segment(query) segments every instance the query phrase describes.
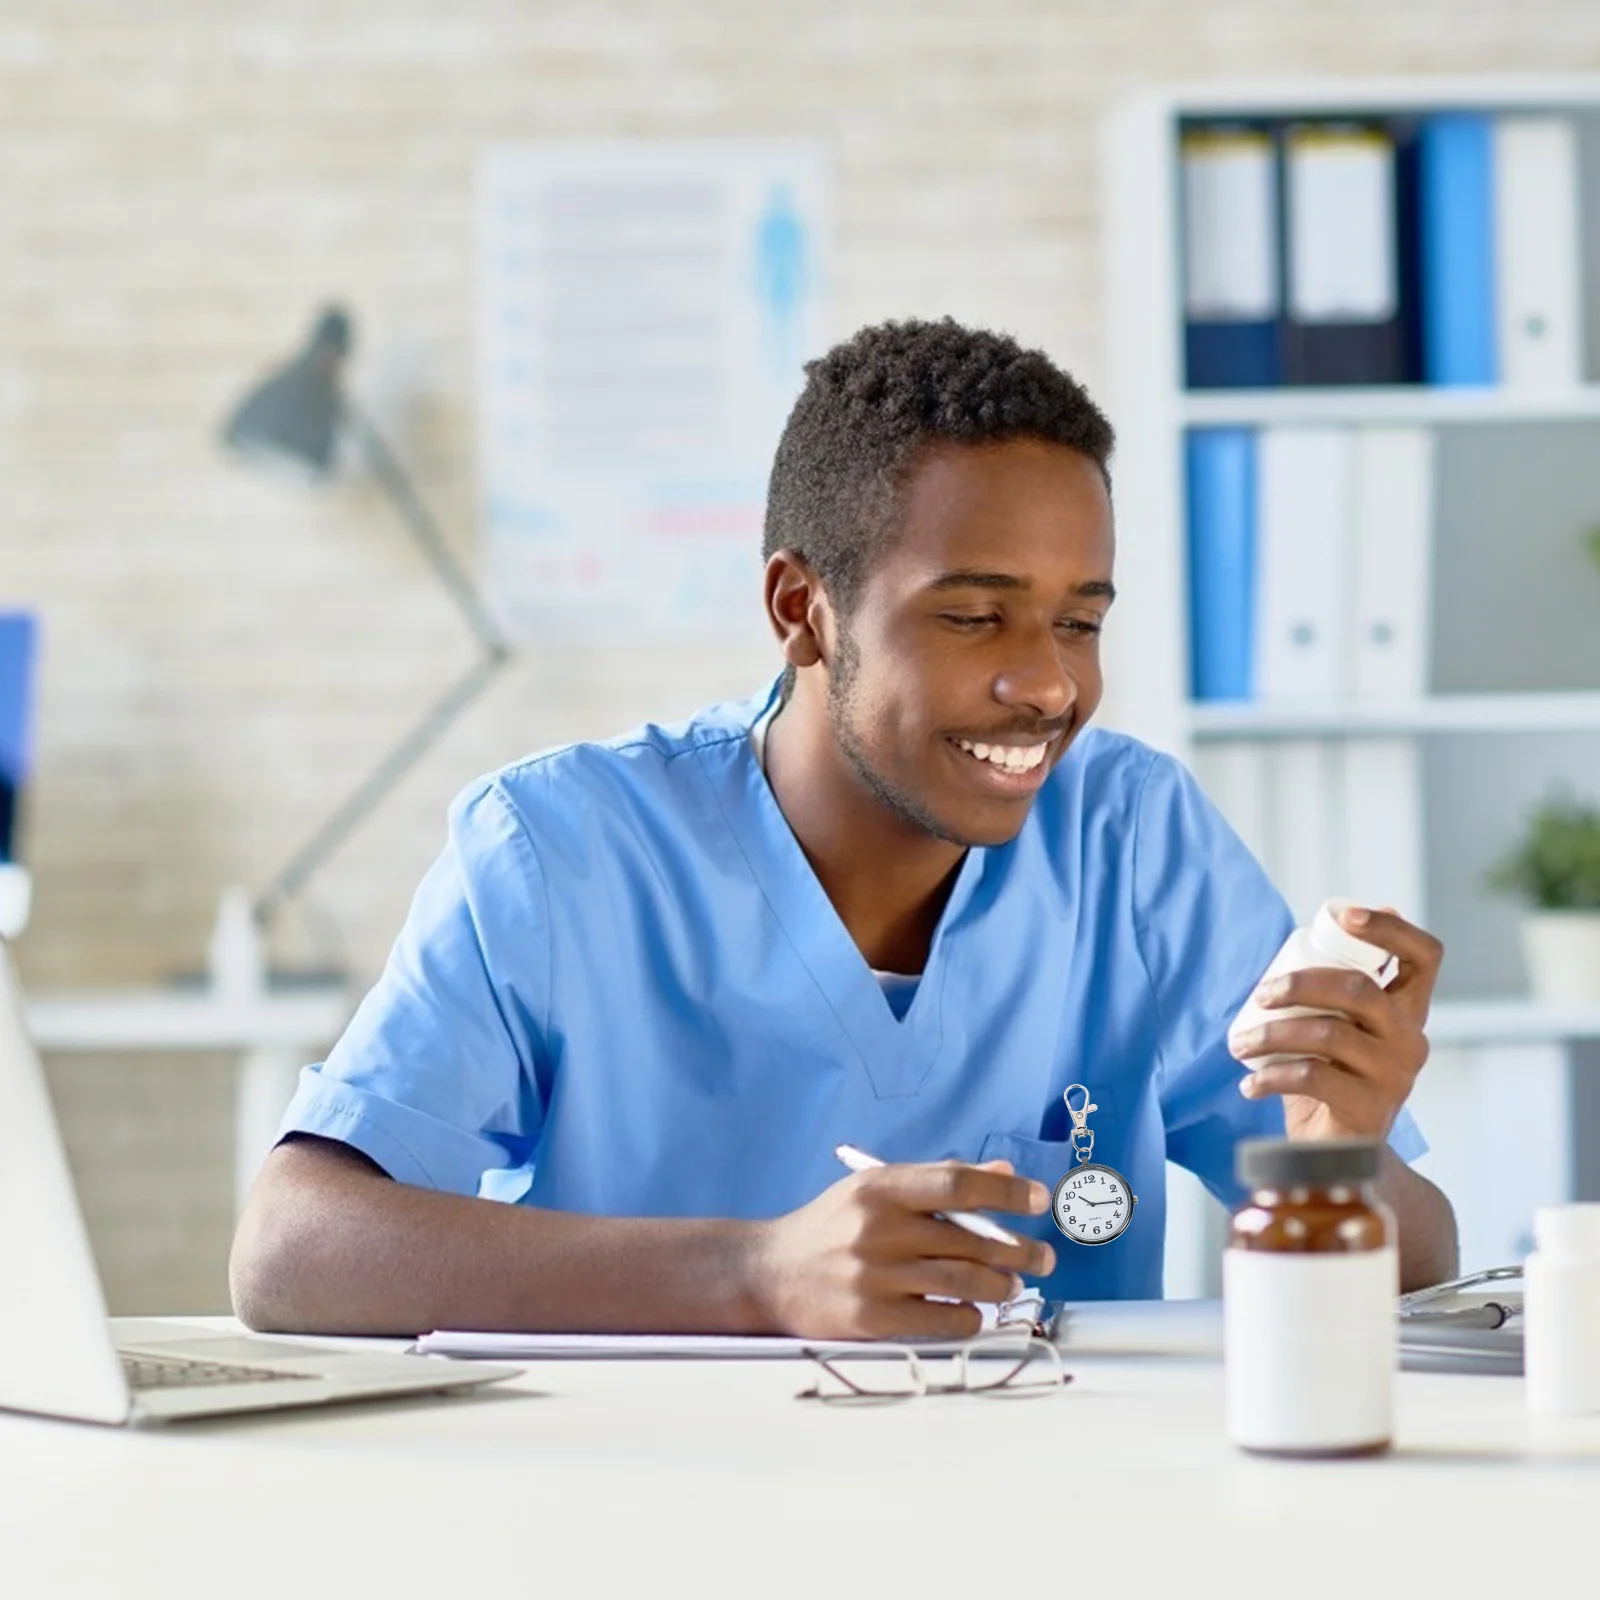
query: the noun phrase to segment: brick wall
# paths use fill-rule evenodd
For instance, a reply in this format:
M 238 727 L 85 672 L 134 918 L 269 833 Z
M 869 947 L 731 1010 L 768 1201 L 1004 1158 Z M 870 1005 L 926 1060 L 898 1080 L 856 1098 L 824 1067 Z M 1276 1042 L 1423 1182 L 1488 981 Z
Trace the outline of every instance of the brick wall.
M 214 428 L 245 382 L 300 339 L 312 309 L 337 294 L 359 315 L 354 383 L 390 431 L 464 554 L 473 534 L 470 180 L 485 141 L 602 135 L 816 134 L 835 156 L 837 329 L 893 314 L 945 313 L 1009 328 L 1095 381 L 1099 366 L 1094 120 L 1119 93 L 1159 79 L 1338 73 L 1600 68 L 1600 9 L 1590 0 L 1209 0 L 895 0 L 818 0 L 789 8 L 758 0 L 387 0 L 166 0 L 156 9 L 108 0 L 10 0 L 0 13 L 0 598 L 38 605 L 47 617 L 40 760 L 30 828 L 38 913 L 19 954 L 30 982 L 53 985 L 148 980 L 198 964 L 220 885 L 260 883 L 470 654 L 457 619 L 369 486 L 353 481 L 320 495 L 240 472 L 217 455 Z M 529 651 L 317 880 L 310 916 L 286 922 L 282 953 L 304 956 L 327 926 L 361 972 L 375 970 L 439 837 L 445 801 L 466 778 L 529 748 L 673 713 L 753 684 L 769 657 L 708 643 L 691 651 Z M 226 1065 L 76 1058 L 51 1067 L 116 1309 L 203 1308 L 223 1301 L 230 1124 Z

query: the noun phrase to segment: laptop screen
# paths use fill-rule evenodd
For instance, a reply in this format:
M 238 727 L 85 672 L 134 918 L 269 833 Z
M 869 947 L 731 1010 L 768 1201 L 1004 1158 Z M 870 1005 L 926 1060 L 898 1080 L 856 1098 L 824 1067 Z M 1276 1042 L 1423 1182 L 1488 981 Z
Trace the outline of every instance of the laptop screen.
M 23 791 L 31 767 L 34 694 L 37 651 L 37 621 L 30 612 L 0 611 L 0 864 L 17 860 L 20 851 L 19 820 Z

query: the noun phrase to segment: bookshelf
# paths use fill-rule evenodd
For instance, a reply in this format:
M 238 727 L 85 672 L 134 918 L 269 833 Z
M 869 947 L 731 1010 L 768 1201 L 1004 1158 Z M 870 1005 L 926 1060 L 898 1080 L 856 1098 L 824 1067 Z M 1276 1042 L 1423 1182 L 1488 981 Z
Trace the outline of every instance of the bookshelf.
M 1559 1007 L 1518 1000 L 1494 1000 L 1486 1001 L 1442 1001 L 1434 1006 L 1429 1023 L 1429 1036 L 1434 1047 L 1498 1043 L 1525 1044 L 1600 1040 L 1600 1007 Z
M 1336 763 L 1355 741 L 1401 753 L 1410 784 L 1401 822 L 1420 919 L 1443 939 L 1448 953 L 1429 1027 L 1435 1053 L 1413 1105 L 1434 1147 L 1423 1168 L 1458 1201 L 1465 1261 L 1512 1254 L 1537 1204 L 1578 1197 L 1600 1164 L 1575 1136 L 1575 1075 L 1592 1079 L 1600 1062 L 1600 1010 L 1544 1007 L 1528 997 L 1517 937 L 1518 908 L 1486 891 L 1482 874 L 1510 842 L 1526 810 L 1558 781 L 1600 797 L 1600 572 L 1585 566 L 1578 536 L 1600 516 L 1600 268 L 1600 77 L 1483 77 L 1219 84 L 1148 92 L 1108 116 L 1102 135 L 1107 409 L 1117 428 L 1118 605 L 1105 642 L 1106 697 L 1100 717 L 1189 763 L 1303 914 L 1309 844 L 1280 827 L 1270 849 L 1258 846 L 1259 817 L 1241 815 L 1220 775 L 1295 747 Z M 1183 135 L 1201 125 L 1278 129 L 1297 123 L 1361 123 L 1407 130 L 1442 112 L 1571 120 L 1581 167 L 1576 189 L 1580 312 L 1585 323 L 1573 380 L 1441 386 L 1423 381 L 1187 388 Z M 1203 430 L 1417 430 L 1429 437 L 1431 489 L 1426 680 L 1417 692 L 1381 697 L 1195 699 L 1192 695 L 1188 437 Z M 1491 1138 L 1485 1107 L 1521 1096 L 1545 1109 L 1525 1127 L 1539 1181 L 1475 1211 L 1459 1199 Z M 1168 1293 L 1214 1292 L 1221 1214 L 1185 1174 L 1173 1174 L 1168 1241 Z
M 1587 384 L 1553 391 L 1507 392 L 1491 389 L 1429 389 L 1423 386 L 1356 387 L 1337 389 L 1219 390 L 1183 393 L 1179 399 L 1180 420 L 1189 426 L 1264 425 L 1316 422 L 1418 424 L 1443 427 L 1455 423 L 1600 419 L 1600 384 Z
M 1378 704 L 1318 706 L 1227 704 L 1191 704 L 1188 708 L 1189 731 L 1192 742 L 1314 736 L 1332 737 L 1390 733 L 1415 735 L 1448 732 L 1505 733 L 1559 731 L 1600 733 L 1600 691 L 1549 691 L 1542 693 L 1488 694 L 1442 694 Z

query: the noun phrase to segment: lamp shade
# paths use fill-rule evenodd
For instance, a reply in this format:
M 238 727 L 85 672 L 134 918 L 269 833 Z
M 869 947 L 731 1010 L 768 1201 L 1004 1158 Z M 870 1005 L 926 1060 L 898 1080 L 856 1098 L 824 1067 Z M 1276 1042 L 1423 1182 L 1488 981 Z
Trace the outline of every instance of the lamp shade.
M 270 374 L 244 398 L 223 427 L 223 440 L 231 447 L 245 453 L 288 458 L 318 475 L 327 475 L 334 466 L 340 425 L 345 411 L 341 388 L 341 370 L 352 343 L 351 318 L 341 309 L 329 306 L 320 315 L 304 348 L 287 364 Z

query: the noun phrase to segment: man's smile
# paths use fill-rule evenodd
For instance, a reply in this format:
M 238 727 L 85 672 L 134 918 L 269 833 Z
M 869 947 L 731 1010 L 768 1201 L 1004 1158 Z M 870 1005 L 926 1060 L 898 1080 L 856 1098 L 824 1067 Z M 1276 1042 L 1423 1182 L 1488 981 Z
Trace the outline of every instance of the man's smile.
M 985 793 L 1013 798 L 1027 797 L 1039 789 L 1051 770 L 1053 758 L 1068 736 L 1062 731 L 1043 740 L 1012 737 L 1003 741 L 982 741 L 952 736 L 947 742 L 957 752 L 956 759 L 970 780 L 975 780 Z

